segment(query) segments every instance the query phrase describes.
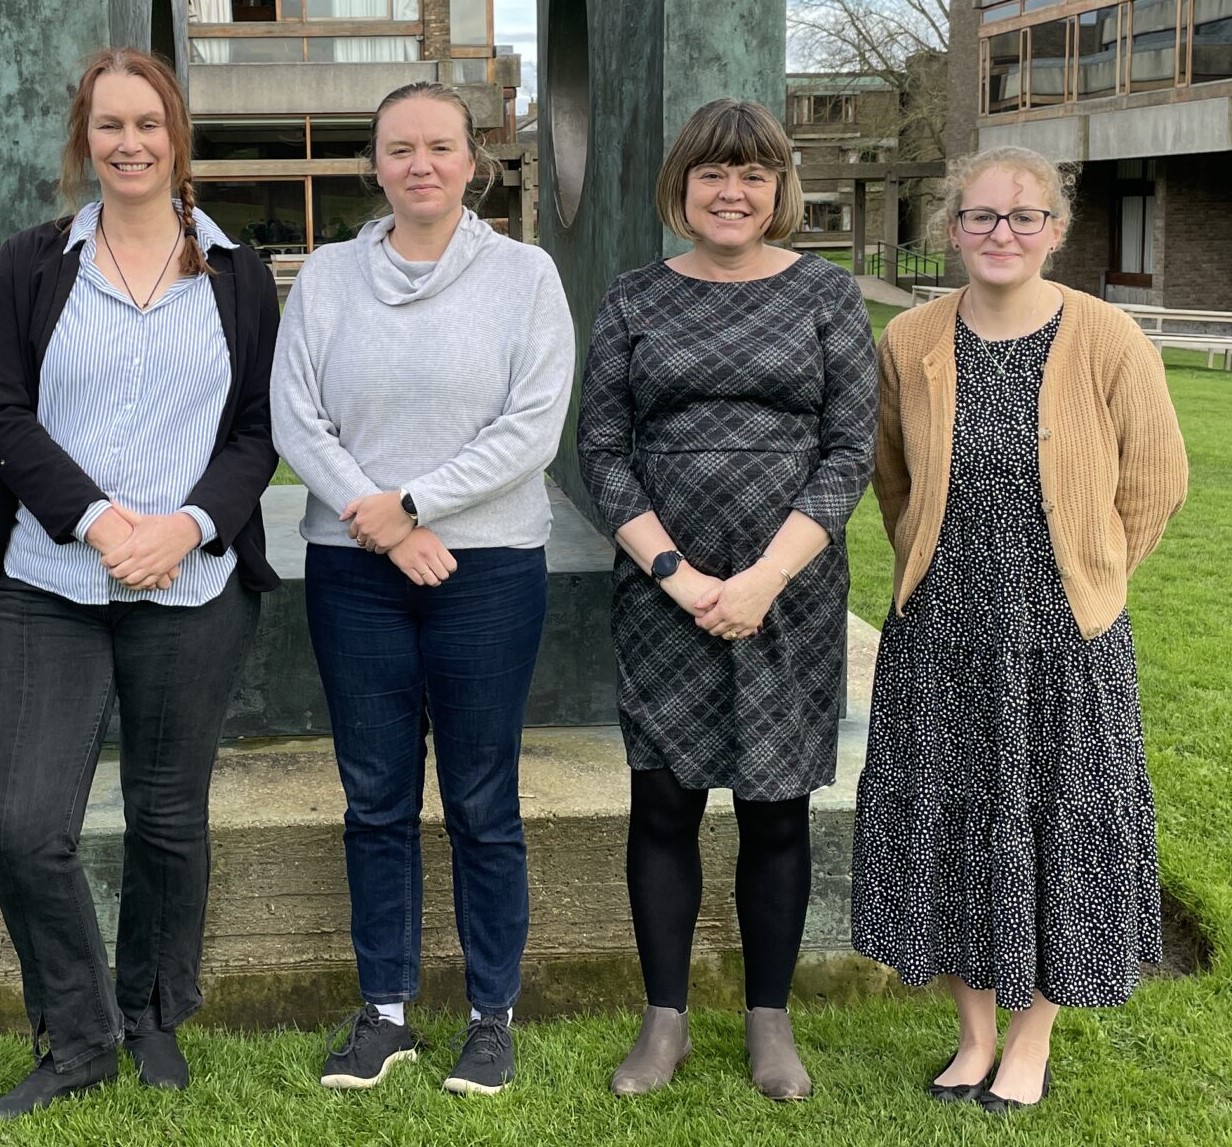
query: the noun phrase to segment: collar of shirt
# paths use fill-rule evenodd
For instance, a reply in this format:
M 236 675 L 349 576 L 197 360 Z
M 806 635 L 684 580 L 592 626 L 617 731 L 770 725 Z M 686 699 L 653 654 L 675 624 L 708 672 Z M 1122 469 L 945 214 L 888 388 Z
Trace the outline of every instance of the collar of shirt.
M 94 237 L 103 206 L 101 201 L 93 201 L 82 208 L 75 216 L 64 248 L 64 253 Z M 212 246 L 217 245 L 224 248 L 233 249 L 239 245 L 228 237 L 208 215 L 198 207 L 194 209 L 194 221 L 198 242 L 204 252 L 208 252 Z M 182 202 L 178 199 L 172 199 L 177 213 L 182 214 Z

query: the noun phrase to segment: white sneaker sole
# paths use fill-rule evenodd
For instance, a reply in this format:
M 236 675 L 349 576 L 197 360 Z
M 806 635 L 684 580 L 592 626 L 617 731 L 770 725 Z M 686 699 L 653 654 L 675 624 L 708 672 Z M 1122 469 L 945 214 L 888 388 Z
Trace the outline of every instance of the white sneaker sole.
M 333 1089 L 367 1089 L 378 1085 L 396 1062 L 404 1060 L 414 1062 L 417 1058 L 417 1052 L 414 1048 L 393 1053 L 384 1060 L 380 1070 L 375 1076 L 368 1078 L 344 1074 L 323 1075 L 320 1080 L 322 1086 Z
M 477 1094 L 484 1095 L 496 1095 L 510 1086 L 512 1081 L 493 1086 L 485 1085 L 459 1077 L 450 1077 L 445 1079 L 442 1085 L 443 1090 L 454 1094 L 463 1095 Z

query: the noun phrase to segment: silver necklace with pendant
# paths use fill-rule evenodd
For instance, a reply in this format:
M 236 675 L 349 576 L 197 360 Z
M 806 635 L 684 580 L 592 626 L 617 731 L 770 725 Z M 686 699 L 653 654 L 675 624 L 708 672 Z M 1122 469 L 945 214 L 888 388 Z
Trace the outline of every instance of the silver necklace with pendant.
M 969 327 L 983 351 L 986 357 L 1001 379 L 1006 378 L 1006 373 L 1017 352 L 1019 345 L 1031 330 L 1031 323 L 1038 307 L 1043 292 L 1042 285 L 1036 295 L 1035 301 L 1020 334 L 1012 340 L 1009 348 L 1004 357 L 998 360 L 991 350 L 986 340 L 973 327 Z M 973 324 L 978 321 L 974 311 L 973 297 L 968 292 L 967 301 Z

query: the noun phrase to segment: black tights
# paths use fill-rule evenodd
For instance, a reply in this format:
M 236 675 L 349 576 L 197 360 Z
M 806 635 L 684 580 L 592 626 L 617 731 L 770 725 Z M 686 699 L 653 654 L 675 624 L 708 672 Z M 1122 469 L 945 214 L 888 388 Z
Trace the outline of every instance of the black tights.
M 627 858 L 627 874 L 634 928 L 649 1005 L 685 1010 L 693 934 L 701 903 L 702 875 L 698 834 L 709 791 L 684 789 L 667 768 L 654 770 L 633 770 Z M 812 879 L 808 795 L 777 802 L 733 801 L 740 836 L 735 889 L 744 960 L 746 1007 L 785 1008 L 801 941 Z

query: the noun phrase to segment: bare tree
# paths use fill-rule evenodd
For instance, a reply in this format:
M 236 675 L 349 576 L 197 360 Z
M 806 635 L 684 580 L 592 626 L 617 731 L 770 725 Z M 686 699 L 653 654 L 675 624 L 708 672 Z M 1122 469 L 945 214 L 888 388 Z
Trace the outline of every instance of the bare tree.
M 788 32 L 792 58 L 806 70 L 877 76 L 900 94 L 901 120 L 897 126 L 903 158 L 933 158 L 945 155 L 946 74 L 945 59 L 949 35 L 949 0 L 791 0 L 788 6 Z

